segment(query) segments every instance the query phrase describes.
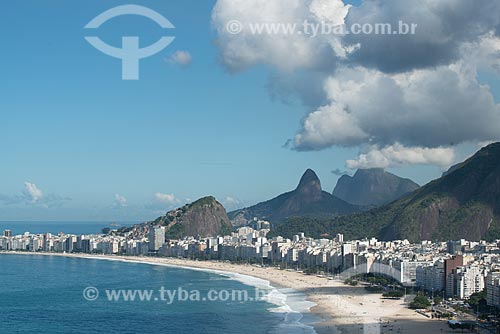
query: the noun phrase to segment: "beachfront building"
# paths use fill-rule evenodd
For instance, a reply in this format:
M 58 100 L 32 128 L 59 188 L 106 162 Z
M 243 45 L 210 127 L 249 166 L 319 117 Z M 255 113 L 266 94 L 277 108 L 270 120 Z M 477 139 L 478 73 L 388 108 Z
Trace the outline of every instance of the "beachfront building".
M 66 238 L 64 247 L 64 251 L 70 253 L 76 250 L 76 245 L 77 237 L 72 235 Z
M 487 288 L 487 302 L 488 306 L 492 306 L 495 307 L 500 308 L 500 272 L 489 272 L 487 278 L 486 282 Z
M 96 248 L 98 252 L 106 255 L 109 254 L 117 254 L 120 250 L 119 246 L 119 242 L 115 240 L 108 240 L 97 243 Z
M 384 253 L 380 254 L 372 265 L 370 272 L 383 274 L 387 276 L 391 277 L 406 286 L 415 286 L 417 282 L 417 268 L 428 266 L 432 262 L 420 260 L 414 256 L 407 253 L 401 253 L 403 254 L 397 253 Z
M 420 266 L 424 266 L 429 263 L 425 261 L 412 261 L 405 259 L 403 260 L 399 259 L 394 262 L 394 266 L 399 272 L 400 276 L 397 280 L 405 285 L 411 286 L 415 285 L 416 281 L 416 269 Z
M 151 227 L 149 231 L 149 251 L 154 252 L 158 252 L 165 242 L 165 231 L 164 227 Z
M 10 246 L 9 239 L 6 237 L 0 237 L 0 250 L 10 250 Z
M 416 268 L 416 286 L 417 286 L 427 291 L 432 291 L 436 292 L 445 290 L 445 275 L 444 260 L 440 259 L 433 263 L 429 263 Z
M 445 290 L 448 296 L 463 299 L 488 287 L 488 304 L 494 306 L 500 304 L 500 241 L 490 242 L 471 242 L 462 240 L 451 242 L 437 242 L 424 241 L 418 244 L 412 244 L 406 240 L 397 240 L 381 242 L 374 238 L 368 239 L 346 241 L 340 234 L 331 239 L 316 239 L 307 237 L 301 232 L 289 239 L 281 237 L 267 238 L 268 230 L 257 230 L 252 227 L 243 227 L 229 235 L 205 238 L 191 237 L 165 242 L 165 229 L 158 227 L 150 226 L 140 233 L 132 231 L 121 234 L 96 235 L 36 234 L 27 233 L 10 237 L 0 236 L 0 250 L 9 250 L 61 252 L 75 252 L 109 254 L 123 254 L 136 256 L 155 255 L 169 257 L 190 258 L 272 264 L 282 267 L 345 275 L 351 275 L 371 273 L 388 276 L 407 286 L 416 286 L 433 293 Z
M 469 266 L 459 267 L 453 270 L 448 276 L 447 281 L 446 292 L 447 296 L 456 297 L 460 299 L 465 299 L 470 297 L 473 293 L 480 292 L 485 289 L 485 273 L 483 269 L 478 266 Z

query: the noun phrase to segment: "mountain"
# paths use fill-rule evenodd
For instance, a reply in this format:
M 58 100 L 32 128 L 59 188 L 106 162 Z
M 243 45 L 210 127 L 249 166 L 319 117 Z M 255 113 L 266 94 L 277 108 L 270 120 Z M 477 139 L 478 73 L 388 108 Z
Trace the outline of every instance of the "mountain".
M 234 225 L 243 225 L 255 217 L 259 219 L 264 219 L 276 224 L 283 222 L 287 217 L 298 216 L 331 217 L 342 214 L 347 214 L 360 211 L 360 207 L 348 203 L 322 190 L 321 184 L 319 178 L 313 170 L 308 169 L 303 175 L 296 189 L 290 192 L 282 194 L 275 198 L 244 209 L 234 211 L 229 214 Z
M 332 219 L 296 220 L 288 222 L 285 228 L 279 227 L 272 233 L 292 235 L 303 229 L 307 229 L 319 234 L 345 233 L 347 238 L 359 238 L 376 236 L 383 240 L 406 239 L 415 242 L 423 240 L 445 240 L 465 238 L 469 240 L 478 240 L 483 239 L 492 240 L 500 238 L 500 143 L 495 143 L 486 147 L 439 179 L 433 181 L 401 199 L 387 205 L 362 213 Z
M 418 189 L 419 185 L 409 179 L 405 179 L 380 169 L 357 170 L 354 176 L 344 175 L 338 181 L 333 193 L 333 195 L 349 203 L 362 206 L 378 206 L 390 203 Z
M 447 171 L 443 172 L 442 176 L 445 176 L 453 172 L 459 168 L 460 168 L 463 163 L 458 163 L 460 164 L 456 164 L 450 167 Z
M 135 236 L 146 236 L 147 230 L 152 226 L 166 226 L 166 239 L 178 239 L 189 236 L 198 236 L 205 237 L 230 234 L 232 230 L 232 226 L 226 212 L 225 208 L 213 197 L 209 196 L 201 199 L 177 209 L 170 211 L 165 215 L 146 223 L 135 225 L 131 228 L 123 228 L 118 231 L 122 233 L 131 232 Z

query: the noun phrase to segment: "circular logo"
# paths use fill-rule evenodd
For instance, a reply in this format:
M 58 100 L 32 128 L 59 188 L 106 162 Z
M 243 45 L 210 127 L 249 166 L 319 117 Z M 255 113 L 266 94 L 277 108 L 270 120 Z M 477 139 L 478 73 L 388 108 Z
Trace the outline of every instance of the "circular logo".
M 243 31 L 243 25 L 240 21 L 236 20 L 230 20 L 226 25 L 226 29 L 229 33 L 234 35 L 239 34 Z
M 83 294 L 84 299 L 88 301 L 94 301 L 98 299 L 99 295 L 99 291 L 97 288 L 93 287 L 88 287 L 84 289 Z

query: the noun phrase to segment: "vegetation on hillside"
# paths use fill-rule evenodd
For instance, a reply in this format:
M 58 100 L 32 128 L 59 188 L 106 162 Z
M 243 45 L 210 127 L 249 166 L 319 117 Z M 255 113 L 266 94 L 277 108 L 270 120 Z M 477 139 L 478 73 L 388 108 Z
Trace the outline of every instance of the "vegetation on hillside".
M 330 218 L 320 218 L 302 217 L 290 218 L 281 224 L 275 226 L 272 235 L 281 235 L 289 237 L 301 232 L 311 237 L 333 236 L 337 233 L 343 233 L 346 239 L 356 239 L 368 237 L 376 237 L 382 240 L 407 239 L 413 242 L 424 240 L 442 240 L 466 238 L 470 240 L 494 240 L 500 238 L 500 142 L 485 148 L 443 177 L 430 183 L 401 199 L 387 205 L 366 212 Z
M 382 227 L 383 222 L 374 220 L 372 211 L 365 213 L 339 218 L 325 218 L 303 217 L 291 217 L 281 224 L 273 225 L 273 229 L 271 230 L 270 237 L 279 235 L 287 238 L 291 238 L 295 235 L 303 232 L 306 236 L 316 238 L 330 238 L 334 236 L 338 233 L 344 234 L 345 239 L 359 239 L 367 237 L 377 237 Z
M 181 224 L 174 224 L 166 231 L 165 236 L 167 240 L 177 240 L 183 238 L 185 235 L 185 230 L 183 225 Z

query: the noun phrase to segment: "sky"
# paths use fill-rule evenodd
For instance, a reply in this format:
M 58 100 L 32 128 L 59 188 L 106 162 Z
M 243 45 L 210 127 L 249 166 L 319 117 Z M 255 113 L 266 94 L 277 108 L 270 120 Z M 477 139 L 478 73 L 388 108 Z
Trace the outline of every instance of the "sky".
M 0 41 L 3 49 L 0 75 L 0 220 L 59 221 L 142 221 L 152 219 L 168 210 L 206 195 L 213 195 L 230 210 L 260 202 L 295 187 L 306 168 L 315 169 L 326 191 L 332 191 L 339 176 L 363 168 L 381 167 L 422 184 L 436 178 L 451 165 L 466 158 L 488 142 L 497 140 L 500 133 L 500 40 L 500 2 L 492 1 L 443 0 L 418 2 L 406 0 L 370 1 L 312 0 L 234 0 L 102 1 L 25 0 L 0 2 Z M 95 17 L 110 8 L 134 3 L 151 9 L 168 19 L 176 28 L 165 30 L 176 39 L 159 53 L 140 61 L 140 80 L 122 80 L 121 60 L 105 55 L 85 41 L 85 36 L 97 36 L 107 43 L 119 47 L 123 36 L 139 36 L 141 48 L 153 44 L 166 33 L 157 23 L 137 15 L 115 16 L 96 30 L 83 28 Z M 249 26 L 255 22 L 301 23 L 306 20 L 312 24 L 325 23 L 350 27 L 356 23 L 406 22 L 419 24 L 415 34 L 398 36 L 325 34 L 313 37 L 297 33 L 252 34 Z M 237 20 L 244 29 L 236 35 L 227 30 L 228 22 Z

